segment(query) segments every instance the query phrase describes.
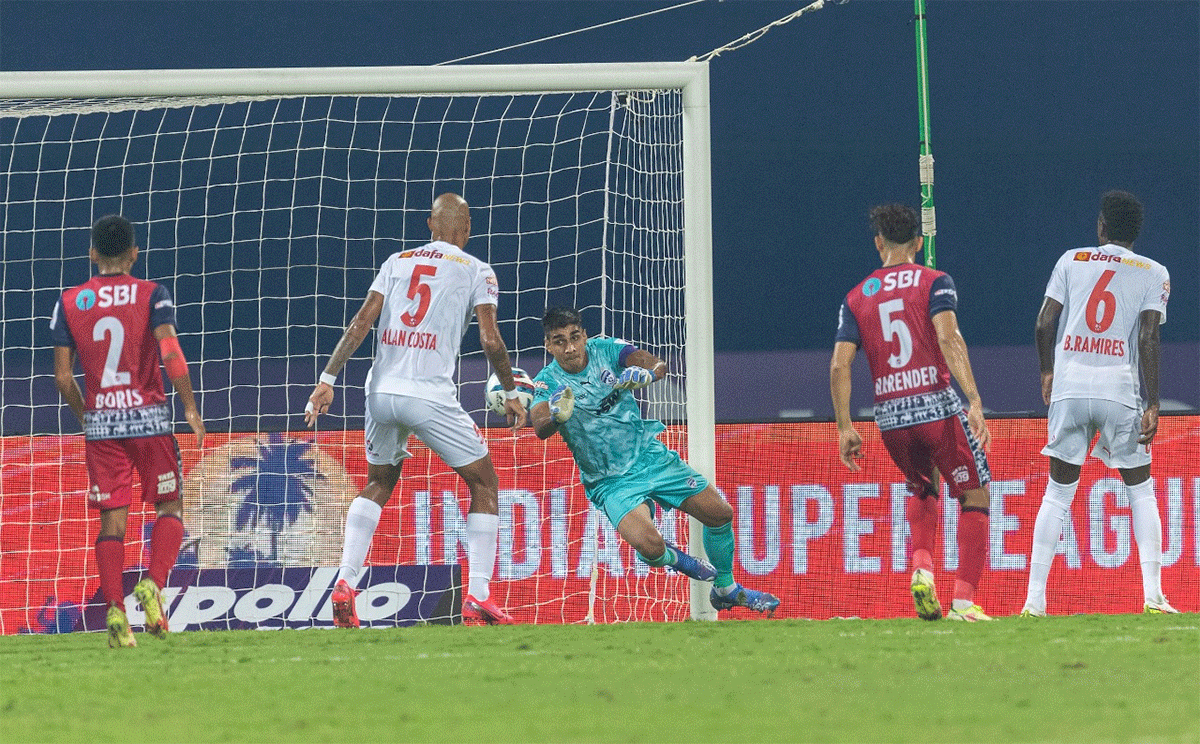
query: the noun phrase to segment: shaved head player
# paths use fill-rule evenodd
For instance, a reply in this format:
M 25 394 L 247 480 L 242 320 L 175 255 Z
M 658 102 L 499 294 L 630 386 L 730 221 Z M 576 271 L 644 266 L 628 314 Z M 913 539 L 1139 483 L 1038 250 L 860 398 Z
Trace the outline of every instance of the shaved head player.
M 472 495 L 466 525 L 469 582 L 461 613 L 466 624 L 511 624 L 514 620 L 490 598 L 490 582 L 495 566 L 498 526 L 498 478 L 484 438 L 458 400 L 453 378 L 462 340 L 472 316 L 478 319 L 480 344 L 506 391 L 506 415 L 514 430 L 524 426 L 527 414 L 518 396 L 506 347 L 497 325 L 498 282 L 490 265 L 464 251 L 472 230 L 468 203 L 458 194 L 444 193 L 435 199 L 427 222 L 432 242 L 393 254 L 384 262 L 361 307 L 332 354 L 309 401 L 305 420 L 310 427 L 333 401 L 336 376 L 378 320 L 377 344 L 374 361 L 366 381 L 365 440 L 369 482 L 349 506 L 340 569 L 332 596 L 335 626 L 359 627 L 354 592 L 383 510 L 399 481 L 403 460 L 411 456 L 405 447 L 410 433 L 420 439 L 463 479 Z

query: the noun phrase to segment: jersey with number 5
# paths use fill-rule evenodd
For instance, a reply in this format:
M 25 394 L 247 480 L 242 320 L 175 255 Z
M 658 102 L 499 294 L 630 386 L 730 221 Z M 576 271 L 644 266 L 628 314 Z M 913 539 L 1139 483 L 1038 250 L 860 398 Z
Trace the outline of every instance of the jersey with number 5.
M 939 312 L 956 309 L 956 290 L 949 274 L 915 264 L 907 263 L 878 269 L 847 294 L 841 309 L 836 340 L 853 342 L 864 351 L 872 374 L 877 412 L 880 403 L 950 389 L 950 373 L 940 348 L 931 318 Z
M 152 330 L 160 325 L 175 322 L 174 308 L 169 292 L 162 285 L 125 274 L 95 276 L 88 282 L 63 292 L 51 317 L 51 332 L 54 345 L 75 348 L 84 376 L 85 412 L 139 409 L 164 404 L 165 397 L 160 365 L 160 351 Z
M 1160 322 L 1165 322 L 1170 288 L 1168 271 L 1162 265 L 1115 244 L 1069 251 L 1060 257 L 1051 275 L 1044 295 L 1063 304 L 1058 326 L 1051 401 L 1072 398 L 1095 398 L 1113 401 L 1132 408 L 1140 407 L 1138 356 L 1138 339 L 1141 311 L 1155 310 L 1161 313 Z
M 366 381 L 366 391 L 406 395 L 451 405 L 458 404 L 453 377 L 463 337 L 478 305 L 498 303 L 499 290 L 495 274 L 490 265 L 447 242 L 435 241 L 418 248 L 394 253 L 384 263 L 369 290 L 383 295 L 384 301 L 378 322 L 375 359 Z

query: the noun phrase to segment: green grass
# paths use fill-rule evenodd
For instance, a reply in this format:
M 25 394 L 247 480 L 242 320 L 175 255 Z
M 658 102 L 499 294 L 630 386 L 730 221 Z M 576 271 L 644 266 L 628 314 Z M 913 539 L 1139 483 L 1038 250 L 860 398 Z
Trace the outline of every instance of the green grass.
M 53 741 L 624 742 L 1200 742 L 1200 615 L 1179 616 L 1082 616 L 968 625 L 914 620 L 756 621 L 598 626 L 428 627 L 358 631 L 188 632 L 159 640 L 140 634 L 138 649 L 109 650 L 103 634 L 0 637 L 0 742 Z

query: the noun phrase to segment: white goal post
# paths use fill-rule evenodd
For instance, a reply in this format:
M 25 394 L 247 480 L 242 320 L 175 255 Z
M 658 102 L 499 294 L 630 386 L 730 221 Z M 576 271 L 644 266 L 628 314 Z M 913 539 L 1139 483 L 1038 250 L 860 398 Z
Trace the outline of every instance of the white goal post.
M 120 102 L 127 99 L 134 102 L 128 106 L 134 108 L 171 108 L 179 106 L 203 106 L 213 102 L 250 102 L 313 97 L 339 100 L 343 98 L 362 99 L 421 96 L 425 97 L 494 96 L 531 96 L 599 92 L 612 92 L 613 110 L 619 105 L 628 107 L 632 118 L 638 118 L 640 114 L 638 108 L 643 105 L 639 98 L 639 94 L 646 93 L 651 98 L 659 91 L 672 91 L 678 98 L 680 112 L 671 115 L 677 117 L 677 123 L 672 120 L 664 124 L 653 122 L 644 125 L 657 130 L 653 136 L 667 139 L 678 138 L 677 144 L 679 160 L 674 166 L 677 170 L 681 193 L 642 199 L 641 192 L 654 187 L 640 184 L 629 187 L 629 191 L 635 192 L 634 197 L 622 202 L 632 212 L 646 212 L 634 215 L 627 220 L 622 214 L 614 214 L 613 199 L 605 197 L 602 221 L 608 225 L 621 225 L 617 229 L 624 230 L 628 242 L 635 243 L 645 234 L 655 241 L 661 238 L 652 230 L 647 230 L 644 225 L 645 220 L 658 224 L 673 225 L 676 217 L 661 214 L 670 210 L 679 210 L 678 224 L 663 231 L 674 234 L 663 239 L 669 242 L 677 238 L 682 246 L 682 255 L 673 257 L 674 263 L 682 264 L 680 277 L 665 280 L 669 285 L 670 292 L 678 293 L 681 298 L 682 307 L 674 307 L 671 300 L 664 301 L 667 311 L 678 314 L 679 332 L 683 337 L 653 340 L 664 348 L 671 347 L 679 357 L 673 360 L 671 375 L 666 382 L 674 386 L 663 385 L 663 393 L 652 392 L 657 386 L 652 386 L 645 391 L 646 398 L 639 397 L 651 415 L 673 422 L 683 430 L 680 449 L 686 449 L 686 459 L 700 472 L 712 480 L 716 476 L 715 439 L 713 320 L 712 269 L 709 98 L 708 63 L 692 61 L 683 62 L 543 65 L 495 65 L 428 67 L 301 68 L 239 69 L 91 71 L 53 72 L 22 72 L 0 71 L 0 133 L 2 140 L 0 147 L 11 150 L 6 157 L 0 148 L 0 169 L 4 181 L 0 188 L 0 198 L 7 205 L 3 227 L 4 255 L 0 257 L 4 265 L 30 264 L 29 273 L 35 286 L 39 283 L 39 269 L 34 266 L 40 261 L 62 259 L 65 263 L 68 257 L 75 257 L 83 252 L 77 243 L 81 228 L 86 228 L 87 224 L 76 224 L 79 218 L 73 218 L 70 213 L 70 204 L 59 204 L 50 211 L 55 215 L 48 221 L 61 220 L 56 254 L 45 250 L 39 231 L 34 225 L 27 228 L 21 223 L 27 212 L 36 214 L 38 209 L 45 209 L 38 203 L 44 184 L 37 170 L 38 166 L 30 167 L 18 166 L 16 162 L 23 157 L 41 164 L 43 157 L 35 144 L 30 152 L 20 151 L 15 143 L 24 135 L 18 133 L 19 121 L 24 118 L 37 117 L 76 116 L 96 111 L 119 110 L 125 105 Z M 43 326 L 48 320 L 48 311 L 42 299 L 23 302 L 11 299 L 4 304 L 4 313 L 0 320 L 0 328 L 10 328 L 5 343 L 5 362 L 0 371 L 0 385 L 4 386 L 5 407 L 10 409 L 4 419 L 4 426 L 0 433 L 0 440 L 4 440 L 14 433 L 34 438 L 44 435 L 73 434 L 69 416 L 61 416 L 61 411 L 54 413 L 53 420 L 66 422 L 60 427 L 39 423 L 48 420 L 39 406 L 45 407 L 46 391 L 53 391 L 53 385 L 46 385 L 44 371 L 40 365 L 44 360 L 46 346 Z M 671 271 L 670 267 L 659 269 L 659 263 L 668 263 L 657 258 L 643 259 L 631 254 L 611 254 L 603 252 L 598 260 L 602 272 L 600 297 L 622 296 L 621 302 L 628 302 L 631 306 L 642 301 L 644 297 L 657 297 L 653 290 L 660 271 Z M 166 270 L 155 271 L 155 262 L 170 263 L 166 258 L 155 258 L 153 243 L 150 254 L 144 258 L 151 279 L 169 279 L 175 272 L 192 275 L 198 272 L 221 271 L 229 287 L 213 286 L 213 298 L 205 298 L 205 302 L 219 303 L 224 302 L 234 305 L 243 299 L 237 293 L 242 281 L 236 266 L 221 266 L 211 269 L 202 259 L 196 268 L 190 263 L 184 268 L 178 262 Z M 659 310 L 654 308 L 623 307 L 612 313 L 605 307 L 594 308 L 600 320 L 599 332 L 626 337 L 634 343 L 640 343 L 644 340 L 639 337 L 639 329 L 644 328 L 643 321 L 633 316 L 640 312 L 652 314 Z M 542 230 L 546 235 L 547 255 L 544 260 L 547 266 L 564 257 L 553 254 L 556 230 L 560 229 L 554 222 L 552 215 L 559 207 L 548 186 L 546 195 L 530 198 L 515 205 L 513 209 L 519 216 L 527 204 L 535 204 L 546 213 Z M 538 300 L 543 305 L 555 296 L 563 296 L 571 292 L 565 286 L 554 288 L 537 286 L 527 283 L 514 287 L 505 285 L 501 280 L 502 302 L 519 301 L 522 296 L 528 294 L 530 307 L 536 307 Z M 332 292 L 348 311 L 344 316 L 326 320 L 333 328 L 344 326 L 365 293 L 365 286 L 359 281 L 352 284 L 344 279 L 341 286 L 345 289 Z M 203 395 L 220 396 L 230 409 L 226 431 L 238 431 L 237 402 L 231 389 L 237 386 L 235 381 L 231 379 L 219 385 L 206 386 L 202 383 L 197 389 L 203 400 Z M 610 167 L 604 170 L 605 192 L 620 178 L 636 179 L 643 177 L 652 182 L 659 178 L 657 167 L 643 167 L 639 160 L 641 154 L 633 154 L 632 161 L 622 165 L 624 176 L 612 176 Z M 690 582 L 687 595 L 690 599 L 690 617 L 694 619 L 715 619 L 716 615 L 708 600 L 708 584 Z M 462 373 L 460 381 L 460 391 L 464 396 L 464 406 L 475 415 L 482 415 L 482 401 L 476 401 L 465 396 L 475 394 L 478 386 L 486 376 L 472 372 L 473 378 Z M 308 300 L 316 305 L 321 303 L 329 290 L 321 282 L 328 281 L 327 274 L 323 273 L 326 266 L 318 260 L 313 260 L 311 266 L 299 267 L 305 271 L 311 271 L 317 286 Z M 541 350 L 532 338 L 533 332 L 524 331 L 524 340 L 514 344 L 512 338 L 506 338 L 517 354 L 517 365 L 522 364 L 521 355 L 526 354 L 535 361 L 541 361 Z M 287 334 L 289 323 L 301 327 L 304 323 L 292 319 L 291 312 L 283 305 L 278 305 L 287 317 L 282 321 L 272 316 L 273 312 L 269 307 L 258 310 L 262 317 L 259 328 L 260 340 L 263 334 L 261 329 L 270 327 L 276 322 L 283 322 L 282 332 Z M 346 106 L 344 114 L 333 102 L 325 106 L 325 115 L 331 119 L 343 117 L 355 123 L 359 122 L 360 106 L 356 103 Z M 328 333 L 321 335 L 323 329 L 317 328 L 313 333 L 321 339 L 310 344 L 306 335 L 307 353 L 313 356 L 326 355 L 333 347 L 324 340 L 328 338 Z M 229 312 L 230 320 L 223 321 L 229 326 L 226 342 L 230 348 L 235 349 L 241 344 L 235 308 Z M 702 533 L 697 522 L 692 520 L 688 539 L 691 552 L 698 555 L 703 555 Z M 539 178 L 545 181 L 566 178 L 575 178 L 582 182 L 582 177 L 577 174 L 562 175 L 551 154 L 549 164 Z M 469 145 L 478 133 L 474 121 L 448 121 L 440 126 L 446 130 L 461 125 Z M 260 432 L 286 430 L 291 424 L 283 423 L 267 415 L 254 420 L 262 426 Z M 228 216 L 232 224 L 245 216 L 246 209 L 239 206 L 243 195 L 235 190 Z M 264 295 L 273 295 L 276 285 L 269 271 L 263 271 L 257 280 L 259 289 Z M 73 273 L 64 271 L 59 276 L 64 286 L 52 288 L 59 291 L 70 283 L 77 283 L 86 280 L 87 275 L 77 268 Z M 320 221 L 324 213 L 319 208 L 317 222 L 311 236 L 313 240 L 331 239 L 336 238 L 336 234 L 330 235 L 328 230 Z M 254 182 L 254 188 L 260 188 L 266 201 L 266 191 L 273 186 L 267 182 L 274 180 L 267 172 L 270 165 L 265 162 L 268 158 L 264 156 L 263 175 Z M 502 325 L 502 330 L 526 328 L 534 318 L 531 309 L 508 326 Z M 79 550 L 90 547 L 91 536 L 84 539 L 77 524 L 75 529 L 81 534 L 72 534 L 73 549 Z M 349 197 L 345 197 L 344 218 L 347 224 L 358 218 L 355 210 L 364 211 L 349 204 Z M 64 145 L 65 150 L 61 157 L 64 163 L 72 163 L 78 157 L 72 145 Z M 8 485 L 4 497 L 4 509 L 8 514 L 12 498 L 16 498 L 15 487 Z M 289 273 L 283 280 L 288 286 L 283 299 L 288 300 L 293 282 L 299 281 Z M 291 387 L 303 387 L 302 381 L 288 378 L 284 386 L 292 398 Z M 381 118 L 365 126 L 368 130 L 373 126 L 378 128 L 388 123 L 388 114 L 383 114 Z M 629 616 L 619 615 L 614 619 L 653 619 L 655 615 L 634 614 Z M 475 156 L 463 149 L 461 152 L 456 144 L 453 156 L 465 160 Z M 474 210 L 477 206 L 487 208 L 486 199 L 473 199 L 471 195 L 466 195 Z M 100 127 L 103 131 L 100 135 L 85 134 L 90 139 L 101 140 L 108 135 L 107 124 Z M 402 235 L 404 243 L 410 246 L 418 240 L 419 235 Z M 159 231 L 169 233 L 171 228 L 165 226 L 169 219 L 161 216 L 156 218 L 162 226 Z M 198 333 L 204 329 L 192 327 L 181 329 L 181 336 Z M 432 484 L 424 498 L 436 502 L 438 497 Z M 436 148 L 429 151 L 428 157 L 435 163 L 442 156 Z M 612 151 L 620 146 L 610 134 L 607 147 Z M 9 633 L 17 631 L 0 621 L 0 632 Z M 493 168 L 498 174 L 501 170 L 500 157 L 495 155 Z M 413 198 L 413 204 L 418 206 L 422 198 L 426 210 L 429 204 L 427 197 Z M 94 176 L 95 190 L 99 191 L 103 173 Z M 304 154 L 299 151 L 304 148 L 298 143 L 295 158 L 298 163 Z M 31 534 L 36 530 L 32 525 L 40 520 L 31 517 L 28 530 Z M 596 111 L 604 111 L 610 117 L 614 115 L 606 104 L 604 108 L 597 107 Z M 196 318 L 206 317 L 204 308 L 196 308 Z M 398 497 L 403 503 L 408 501 L 408 488 Z M 6 593 L 3 609 L 9 610 L 13 609 Z M 261 401 L 270 392 L 261 389 L 256 394 Z M 196 376 L 196 364 L 204 360 L 192 358 L 194 380 Z M 103 148 L 104 144 L 96 144 L 96 161 L 100 159 L 99 151 Z M 353 181 L 347 164 L 344 181 Z M 156 104 L 148 99 L 163 98 L 167 103 Z M 351 134 L 349 149 L 354 150 L 354 138 L 358 134 Z M 339 386 L 339 398 L 345 400 L 345 389 Z M 491 228 L 498 234 L 504 229 L 492 223 Z M 476 192 L 486 191 L 486 187 L 475 183 Z M 42 126 L 48 133 L 53 127 L 53 123 L 47 123 Z M 622 268 L 617 266 L 618 261 L 636 266 Z M 518 152 L 512 155 L 524 163 L 524 156 Z M 62 202 L 69 202 L 69 197 L 52 197 Z M 611 234 L 611 227 L 606 227 L 602 233 L 606 236 Z M 570 250 L 579 252 L 588 248 L 576 246 Z M 443 107 L 448 113 L 454 109 L 449 103 Z M 348 191 L 355 187 L 344 183 L 340 185 Z M 618 272 L 622 272 L 619 280 L 609 278 Z M 225 351 L 226 356 L 236 356 L 236 351 Z M 544 272 L 548 278 L 553 272 L 547 267 Z M 535 118 L 539 104 L 532 104 Z M 180 150 L 187 150 L 186 136 Z M 152 171 L 150 179 L 159 178 L 156 171 Z M 598 547 L 594 544 L 591 548 L 594 557 Z M 17 278 L 18 288 L 25 288 L 20 283 L 23 279 Z M 414 206 L 405 208 L 411 212 L 419 207 Z M 124 204 L 124 194 L 119 197 L 119 203 Z M 474 252 L 472 244 L 468 244 L 468 252 Z M 574 260 L 577 266 L 582 262 L 577 256 Z M 523 217 L 518 217 L 515 224 L 520 225 Z M 132 146 L 126 141 L 125 146 L 127 152 Z M 461 179 L 469 182 L 471 178 L 465 175 Z M 94 204 L 82 208 L 97 209 Z M 30 326 L 27 333 L 24 329 L 25 322 Z M 183 196 L 174 197 L 182 204 Z M 571 106 L 563 105 L 562 110 L 567 111 Z M 549 552 L 554 547 L 549 545 L 544 548 Z M 32 502 L 38 500 L 31 495 L 28 499 Z M 562 618 L 567 621 L 576 621 L 576 618 Z M 417 549 L 419 555 L 421 549 L 419 538 Z M 554 143 L 544 146 L 553 150 Z M 55 168 L 56 175 L 60 166 L 45 166 Z M 380 162 L 386 156 L 377 154 Z M 501 445 L 517 447 L 518 443 Z M 136 536 L 130 535 L 129 540 L 136 541 Z M 248 121 L 254 118 L 247 115 L 243 117 Z M 644 597 L 640 600 L 651 601 L 651 597 Z M 407 540 L 409 536 L 401 535 L 401 540 Z M 645 104 L 648 111 L 654 104 Z M 583 280 L 590 280 L 585 271 Z M 220 125 L 203 124 L 209 128 Z M 31 219 L 47 220 L 45 216 Z M 369 109 L 370 105 L 363 105 L 361 109 Z M 157 148 L 157 142 L 147 147 Z M 296 275 L 308 277 L 308 272 Z M 64 182 L 68 179 L 68 175 L 62 175 Z M 296 409 L 295 404 L 289 403 L 290 408 Z M 430 182 L 445 179 L 431 178 Z M 33 610 L 29 607 L 25 607 L 26 613 Z M 343 380 L 347 386 L 355 384 Z M 90 214 L 93 219 L 101 214 Z M 203 232 L 208 237 L 208 226 Z M 28 422 L 17 417 L 28 417 Z M 211 207 L 205 205 L 205 214 Z M 145 236 L 145 232 L 139 232 L 139 237 Z M 340 544 L 340 534 L 335 536 Z M 265 231 L 259 224 L 260 233 Z M 30 469 L 35 465 L 31 459 Z M 11 521 L 6 529 L 13 527 Z M 680 131 L 673 132 L 677 125 Z M 637 263 L 644 260 L 645 266 Z M 244 124 L 248 129 L 252 124 Z M 540 142 L 536 147 L 544 147 Z M 582 145 L 578 145 L 576 149 L 582 149 Z M 262 369 L 262 359 L 258 363 Z M 10 593 L 10 589 L 0 588 Z M 11 276 L 24 276 L 15 273 Z M 357 277 L 365 276 L 360 272 Z M 28 561 L 38 560 L 31 557 Z M 493 131 L 482 126 L 488 132 Z M 302 139 L 302 133 L 296 137 Z M 639 144 L 634 142 L 634 149 Z M 133 136 L 126 133 L 127 138 Z M 595 584 L 593 577 L 593 593 Z

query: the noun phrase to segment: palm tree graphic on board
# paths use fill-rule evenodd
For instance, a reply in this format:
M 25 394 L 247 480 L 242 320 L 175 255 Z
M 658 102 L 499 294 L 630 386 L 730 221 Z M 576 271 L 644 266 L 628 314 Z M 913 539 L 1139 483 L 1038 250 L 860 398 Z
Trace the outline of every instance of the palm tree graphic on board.
M 231 567 L 252 566 L 262 561 L 280 564 L 278 540 L 281 530 L 297 522 L 303 512 L 312 512 L 313 479 L 325 480 L 327 476 L 315 470 L 313 460 L 302 457 L 314 446 L 312 442 L 285 439 L 282 433 L 270 433 L 266 442 L 257 442 L 258 457 L 233 457 L 230 461 L 231 470 L 250 468 L 251 472 L 236 479 L 232 484 L 232 492 L 243 496 L 243 500 L 235 516 L 236 530 L 254 529 L 264 525 L 271 533 L 271 555 L 261 555 L 251 543 L 243 548 L 228 548 Z

